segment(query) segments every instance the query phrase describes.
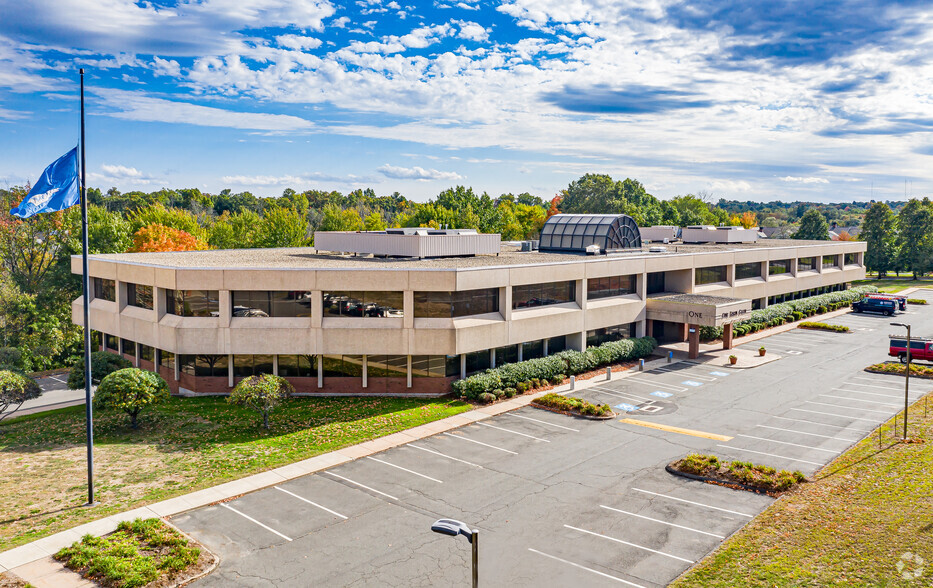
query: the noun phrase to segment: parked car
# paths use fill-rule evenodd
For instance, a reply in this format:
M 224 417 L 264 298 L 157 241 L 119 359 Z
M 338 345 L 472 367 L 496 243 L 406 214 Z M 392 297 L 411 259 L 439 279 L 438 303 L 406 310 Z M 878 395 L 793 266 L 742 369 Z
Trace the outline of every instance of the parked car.
M 933 362 L 933 338 L 922 338 L 920 339 L 911 339 L 910 346 L 911 361 L 923 360 Z M 890 338 L 889 356 L 896 357 L 903 363 L 906 363 L 907 357 L 907 341 L 905 337 L 891 335 Z
M 867 297 L 853 303 L 852 308 L 854 312 L 872 312 L 881 313 L 889 316 L 893 316 L 897 309 L 897 302 L 893 300 L 882 299 Z
M 907 305 L 907 296 L 876 293 L 866 295 L 867 299 L 868 298 L 887 300 L 892 300 L 896 302 L 898 307 L 898 310 L 902 311 L 906 311 Z

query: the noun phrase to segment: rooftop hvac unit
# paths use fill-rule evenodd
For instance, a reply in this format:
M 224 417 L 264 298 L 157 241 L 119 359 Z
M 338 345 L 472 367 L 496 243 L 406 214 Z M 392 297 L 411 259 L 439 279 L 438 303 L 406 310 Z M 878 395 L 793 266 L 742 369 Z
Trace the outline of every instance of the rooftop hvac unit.
M 596 244 L 586 246 L 585 251 L 586 255 L 599 255 L 600 253 L 600 246 Z
M 530 252 L 533 250 L 532 247 L 532 243 L 529 241 L 522 241 L 521 244 L 521 251 L 524 252 Z
M 667 251 L 668 250 L 664 247 L 658 246 L 654 246 L 649 248 L 649 252 L 656 253 L 662 253 Z

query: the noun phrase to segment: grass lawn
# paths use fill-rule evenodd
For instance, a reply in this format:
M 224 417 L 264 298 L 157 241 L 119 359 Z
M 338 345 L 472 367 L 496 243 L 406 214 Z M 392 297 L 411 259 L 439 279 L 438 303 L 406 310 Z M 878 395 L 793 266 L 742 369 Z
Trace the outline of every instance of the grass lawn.
M 930 586 L 933 581 L 933 465 L 933 399 L 930 399 L 930 417 L 923 418 L 923 399 L 914 405 L 909 423 L 908 435 L 927 439 L 925 444 L 892 443 L 891 420 L 882 429 L 882 447 L 880 451 L 877 433 L 861 442 L 823 469 L 812 483 L 804 484 L 786 495 L 672 585 L 677 587 L 708 586 L 813 586 Z M 916 555 L 926 562 L 921 566 L 906 553 Z M 917 578 L 911 576 L 922 568 Z
M 271 417 L 271 431 L 262 430 L 260 415 L 216 398 L 173 398 L 140 414 L 140 429 L 131 430 L 124 412 L 95 411 L 95 461 L 96 499 L 100 506 L 83 508 L 86 497 L 85 422 L 83 405 L 11 419 L 0 426 L 0 552 L 92 520 L 273 468 L 470 410 L 472 405 L 446 399 L 374 398 L 299 398 L 286 401 Z
M 933 288 L 933 280 L 928 278 L 919 280 L 914 280 L 905 276 L 905 278 L 869 279 L 856 281 L 851 284 L 854 286 L 874 286 L 878 288 L 880 292 L 891 293 L 895 293 L 908 288 L 918 287 L 929 288 Z

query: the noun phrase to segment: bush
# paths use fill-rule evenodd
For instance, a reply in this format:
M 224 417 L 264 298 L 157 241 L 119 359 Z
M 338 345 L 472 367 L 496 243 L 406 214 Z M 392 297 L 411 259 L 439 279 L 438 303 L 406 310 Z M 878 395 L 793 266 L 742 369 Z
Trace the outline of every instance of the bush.
M 263 427 L 269 430 L 269 415 L 276 408 L 290 395 L 294 393 L 294 387 L 284 378 L 270 374 L 263 374 L 259 376 L 251 376 L 242 380 L 236 385 L 228 398 L 227 402 L 243 406 L 260 413 L 263 419 Z
M 551 384 L 555 385 L 559 385 L 566 379 L 566 375 L 564 374 L 559 374 L 551 378 Z
M 503 389 L 497 389 L 492 392 L 496 399 L 500 399 L 504 397 L 505 393 Z
M 132 362 L 119 355 L 105 351 L 99 351 L 91 353 L 91 364 L 92 384 L 97 385 L 108 375 L 122 369 L 132 367 Z M 84 367 L 83 357 L 81 357 L 71 370 L 67 382 L 70 389 L 77 390 L 85 388 Z
M 568 412 L 573 412 L 589 416 L 607 416 L 612 414 L 611 408 L 608 404 L 600 405 L 594 405 L 581 399 L 572 397 L 566 397 L 555 393 L 551 393 L 543 396 L 532 401 L 532 404 L 536 404 L 545 407 Z
M 130 418 L 132 429 L 138 428 L 137 418 L 141 410 L 147 406 L 166 400 L 169 396 L 169 389 L 167 384 L 161 376 L 152 372 L 133 368 L 125 368 L 111 373 L 104 377 L 97 389 L 94 399 L 94 404 L 102 408 L 110 408 L 123 410 Z
M 798 325 L 798 328 L 804 329 L 823 330 L 837 332 L 849 332 L 850 328 L 846 326 L 829 324 L 820 322 L 803 322 Z
M 517 389 L 513 387 L 509 387 L 504 389 L 504 395 L 506 398 L 510 398 L 514 397 L 517 393 Z
M 9 368 L 21 369 L 23 368 L 22 353 L 18 348 L 12 347 L 0 347 L 0 366 L 5 366 Z
M 924 299 L 909 298 L 907 301 L 908 304 L 920 305 L 924 305 L 928 304 L 928 301 Z M 0 363 L 2 363 L 2 360 L 0 360 Z
M 32 378 L 9 370 L 1 370 L 0 375 L 0 421 L 16 412 L 25 401 L 37 398 L 42 394 L 42 390 Z
M 488 392 L 484 392 L 478 395 L 478 400 L 483 403 L 486 404 L 492 403 L 496 400 L 496 396 L 493 394 Z

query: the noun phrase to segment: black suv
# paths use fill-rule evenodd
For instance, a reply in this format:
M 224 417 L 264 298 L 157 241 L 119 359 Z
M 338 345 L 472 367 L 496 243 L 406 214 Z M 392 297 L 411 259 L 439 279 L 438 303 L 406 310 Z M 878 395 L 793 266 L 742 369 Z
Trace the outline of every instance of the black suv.
M 869 298 L 864 298 L 852 304 L 852 308 L 854 312 L 875 312 L 885 314 L 892 317 L 897 309 L 897 302 L 892 300 Z

